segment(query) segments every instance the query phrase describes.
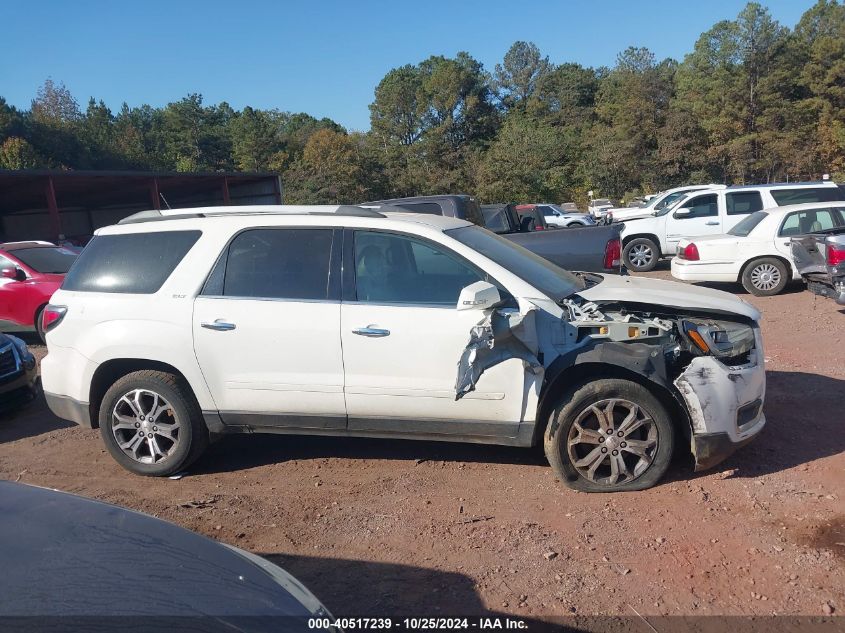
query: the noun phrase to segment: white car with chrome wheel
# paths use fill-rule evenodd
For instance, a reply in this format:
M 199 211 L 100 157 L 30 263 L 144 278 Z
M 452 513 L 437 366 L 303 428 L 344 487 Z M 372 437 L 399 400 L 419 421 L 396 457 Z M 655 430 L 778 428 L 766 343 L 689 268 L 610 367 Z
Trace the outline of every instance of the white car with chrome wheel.
M 790 250 L 790 237 L 823 232 L 845 225 L 845 201 L 801 204 L 762 210 L 749 215 L 726 234 L 683 239 L 679 243 L 671 267 L 672 276 L 687 281 L 741 283 L 748 292 L 756 296 L 770 296 L 780 293 L 791 280 L 801 280 Z

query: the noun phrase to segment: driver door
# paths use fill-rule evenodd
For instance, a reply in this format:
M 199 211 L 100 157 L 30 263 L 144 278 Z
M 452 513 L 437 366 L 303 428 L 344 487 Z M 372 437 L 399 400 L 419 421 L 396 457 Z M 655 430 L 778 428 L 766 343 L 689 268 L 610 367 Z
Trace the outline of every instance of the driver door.
M 344 239 L 344 300 L 341 307 L 341 336 L 345 374 L 345 393 L 349 429 L 393 433 L 513 437 L 526 413 L 524 403 L 530 388 L 521 360 L 510 359 L 486 371 L 474 391 L 456 401 L 455 394 L 458 361 L 470 338 L 470 330 L 485 317 L 481 310 L 456 310 L 461 288 L 486 278 L 483 272 L 442 245 L 411 236 L 372 230 L 348 230 Z
M 691 238 L 722 233 L 722 224 L 719 209 L 719 194 L 709 193 L 690 197 L 687 201 L 683 202 L 680 207 L 669 214 L 666 225 L 666 240 L 669 254 L 674 254 L 681 238 Z M 687 209 L 691 212 L 685 215 L 677 213 L 680 208 Z

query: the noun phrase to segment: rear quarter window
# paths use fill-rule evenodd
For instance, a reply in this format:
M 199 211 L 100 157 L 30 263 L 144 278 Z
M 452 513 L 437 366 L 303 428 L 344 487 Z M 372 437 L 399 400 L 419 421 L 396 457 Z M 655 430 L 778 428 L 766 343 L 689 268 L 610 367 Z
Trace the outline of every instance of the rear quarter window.
M 167 231 L 116 235 L 95 236 L 85 248 L 65 278 L 62 289 L 72 291 L 141 294 L 151 294 L 156 293 L 200 237 L 202 231 Z
M 843 197 L 842 191 L 837 187 L 807 187 L 788 189 L 777 189 L 770 191 L 773 197 L 778 206 L 783 206 L 795 204 L 821 202 L 827 202 L 841 200 Z

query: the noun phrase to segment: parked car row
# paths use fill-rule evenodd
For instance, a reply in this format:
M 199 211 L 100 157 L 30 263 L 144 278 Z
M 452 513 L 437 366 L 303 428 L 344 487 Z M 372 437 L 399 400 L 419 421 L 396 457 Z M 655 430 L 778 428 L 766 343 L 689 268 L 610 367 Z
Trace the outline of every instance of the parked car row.
M 746 217 L 760 210 L 802 203 L 842 201 L 845 197 L 842 190 L 833 182 L 817 182 L 729 187 L 694 191 L 686 194 L 673 204 L 647 217 L 626 219 L 622 233 L 623 251 L 623 261 L 630 270 L 639 272 L 652 271 L 661 258 L 675 255 L 680 240 L 725 234 Z
M 790 280 L 801 280 L 802 272 L 793 254 L 793 240 L 798 239 L 800 244 L 805 244 L 804 253 L 808 254 L 809 244 L 816 244 L 814 235 L 824 239 L 832 231 L 845 232 L 845 202 L 835 203 L 828 202 L 793 205 L 757 211 L 747 216 L 725 234 L 695 238 L 684 238 L 679 241 L 676 255 L 671 264 L 672 275 L 679 279 L 691 281 L 740 282 L 748 292 L 757 296 L 768 296 L 780 293 Z M 799 236 L 808 236 L 808 242 L 803 242 Z M 836 254 L 835 246 L 830 252 Z

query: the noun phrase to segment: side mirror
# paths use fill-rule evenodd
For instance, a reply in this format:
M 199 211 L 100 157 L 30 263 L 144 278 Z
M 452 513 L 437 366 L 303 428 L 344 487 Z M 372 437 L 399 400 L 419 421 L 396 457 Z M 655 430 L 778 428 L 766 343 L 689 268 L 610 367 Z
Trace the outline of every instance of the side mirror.
M 692 210 L 688 208 L 681 208 L 679 209 L 678 209 L 674 212 L 673 217 L 677 218 L 690 216 L 692 214 Z
M 26 276 L 25 272 L 21 269 L 17 267 L 7 267 L 0 270 L 0 278 L 9 279 L 16 281 L 26 281 Z
M 499 303 L 501 299 L 498 289 L 491 283 L 484 281 L 479 281 L 462 288 L 457 304 L 457 310 L 481 310 L 488 309 Z

